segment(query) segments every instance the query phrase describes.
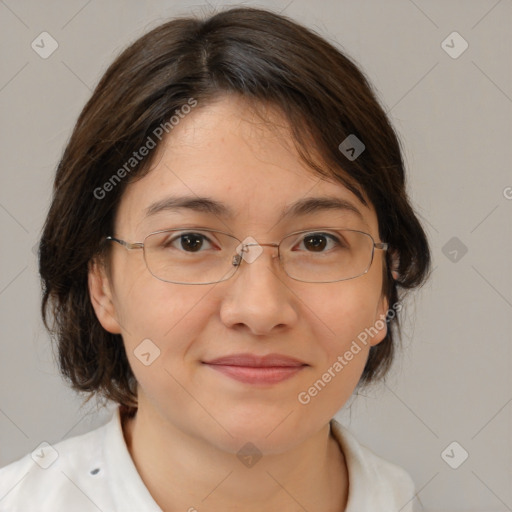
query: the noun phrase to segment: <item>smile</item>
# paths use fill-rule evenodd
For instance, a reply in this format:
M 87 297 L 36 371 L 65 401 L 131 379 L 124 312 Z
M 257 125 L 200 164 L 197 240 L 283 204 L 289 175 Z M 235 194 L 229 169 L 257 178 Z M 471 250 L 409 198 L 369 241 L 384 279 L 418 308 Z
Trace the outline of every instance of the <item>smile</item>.
M 237 381 L 249 384 L 260 385 L 264 385 L 275 384 L 286 380 L 292 377 L 304 369 L 308 365 L 296 359 L 276 354 L 272 354 L 265 356 L 258 356 L 250 354 L 238 354 L 225 357 L 202 363 L 213 369 Z

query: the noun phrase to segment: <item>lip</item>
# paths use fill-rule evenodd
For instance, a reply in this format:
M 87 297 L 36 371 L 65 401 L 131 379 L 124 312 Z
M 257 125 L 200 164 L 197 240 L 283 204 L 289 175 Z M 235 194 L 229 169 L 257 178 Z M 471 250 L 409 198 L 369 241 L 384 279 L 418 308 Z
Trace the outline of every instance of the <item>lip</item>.
M 287 356 L 279 354 L 270 354 L 261 356 L 245 353 L 216 358 L 202 363 L 217 371 L 218 371 L 231 378 L 244 383 L 265 385 L 278 383 L 288 379 L 295 375 L 309 365 L 297 359 Z

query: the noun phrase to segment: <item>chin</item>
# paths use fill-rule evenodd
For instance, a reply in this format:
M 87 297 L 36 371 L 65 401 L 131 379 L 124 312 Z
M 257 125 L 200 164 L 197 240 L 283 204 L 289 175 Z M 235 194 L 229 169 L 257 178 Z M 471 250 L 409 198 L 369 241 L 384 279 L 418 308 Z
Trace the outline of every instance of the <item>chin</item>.
M 216 436 L 215 444 L 229 453 L 237 454 L 241 448 L 249 444 L 254 445 L 261 454 L 279 454 L 291 449 L 297 445 L 316 430 L 298 417 L 298 411 L 291 408 L 281 407 L 279 414 L 269 412 L 265 413 L 261 407 L 253 410 L 235 411 L 231 416 L 218 420 L 229 433 L 222 429 L 215 430 L 221 433 L 220 437 Z M 318 424 L 317 429 L 322 426 Z

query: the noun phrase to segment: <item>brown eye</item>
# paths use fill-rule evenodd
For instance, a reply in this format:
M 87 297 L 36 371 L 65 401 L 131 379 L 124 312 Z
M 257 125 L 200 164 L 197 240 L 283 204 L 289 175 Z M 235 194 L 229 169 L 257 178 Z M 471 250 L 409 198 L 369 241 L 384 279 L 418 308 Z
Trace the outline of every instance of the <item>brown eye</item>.
M 309 235 L 304 238 L 304 245 L 309 251 L 314 252 L 320 252 L 324 250 L 327 245 L 327 240 L 326 236 L 322 235 Z
M 337 236 L 333 234 L 325 232 L 312 232 L 302 236 L 302 238 L 293 250 L 298 251 L 303 251 L 307 253 L 326 253 L 336 249 L 344 248 L 345 246 L 344 242 Z
M 181 247 L 188 252 L 196 252 L 201 249 L 203 245 L 204 237 L 201 235 L 190 233 L 192 234 L 186 234 L 180 236 Z
M 206 249 L 211 249 L 212 245 L 209 239 L 204 234 L 190 232 L 186 232 L 170 237 L 166 237 L 160 244 L 163 249 L 174 250 L 190 253 L 197 253 L 202 252 Z

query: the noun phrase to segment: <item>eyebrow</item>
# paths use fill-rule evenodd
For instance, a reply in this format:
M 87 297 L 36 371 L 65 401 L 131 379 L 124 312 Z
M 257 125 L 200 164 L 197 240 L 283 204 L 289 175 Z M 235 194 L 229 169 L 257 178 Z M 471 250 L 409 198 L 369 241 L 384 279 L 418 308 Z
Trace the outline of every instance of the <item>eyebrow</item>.
M 235 212 L 226 205 L 216 200 L 207 197 L 191 196 L 180 196 L 178 197 L 169 197 L 151 204 L 145 211 L 145 218 L 149 217 L 165 211 L 178 211 L 184 209 L 211 214 L 228 219 L 235 218 Z M 364 221 L 364 216 L 356 206 L 349 201 L 336 197 L 323 196 L 319 197 L 310 197 L 301 199 L 285 207 L 281 212 L 278 222 L 288 217 L 299 216 L 304 216 L 311 213 L 326 211 L 344 211 L 353 213 Z

